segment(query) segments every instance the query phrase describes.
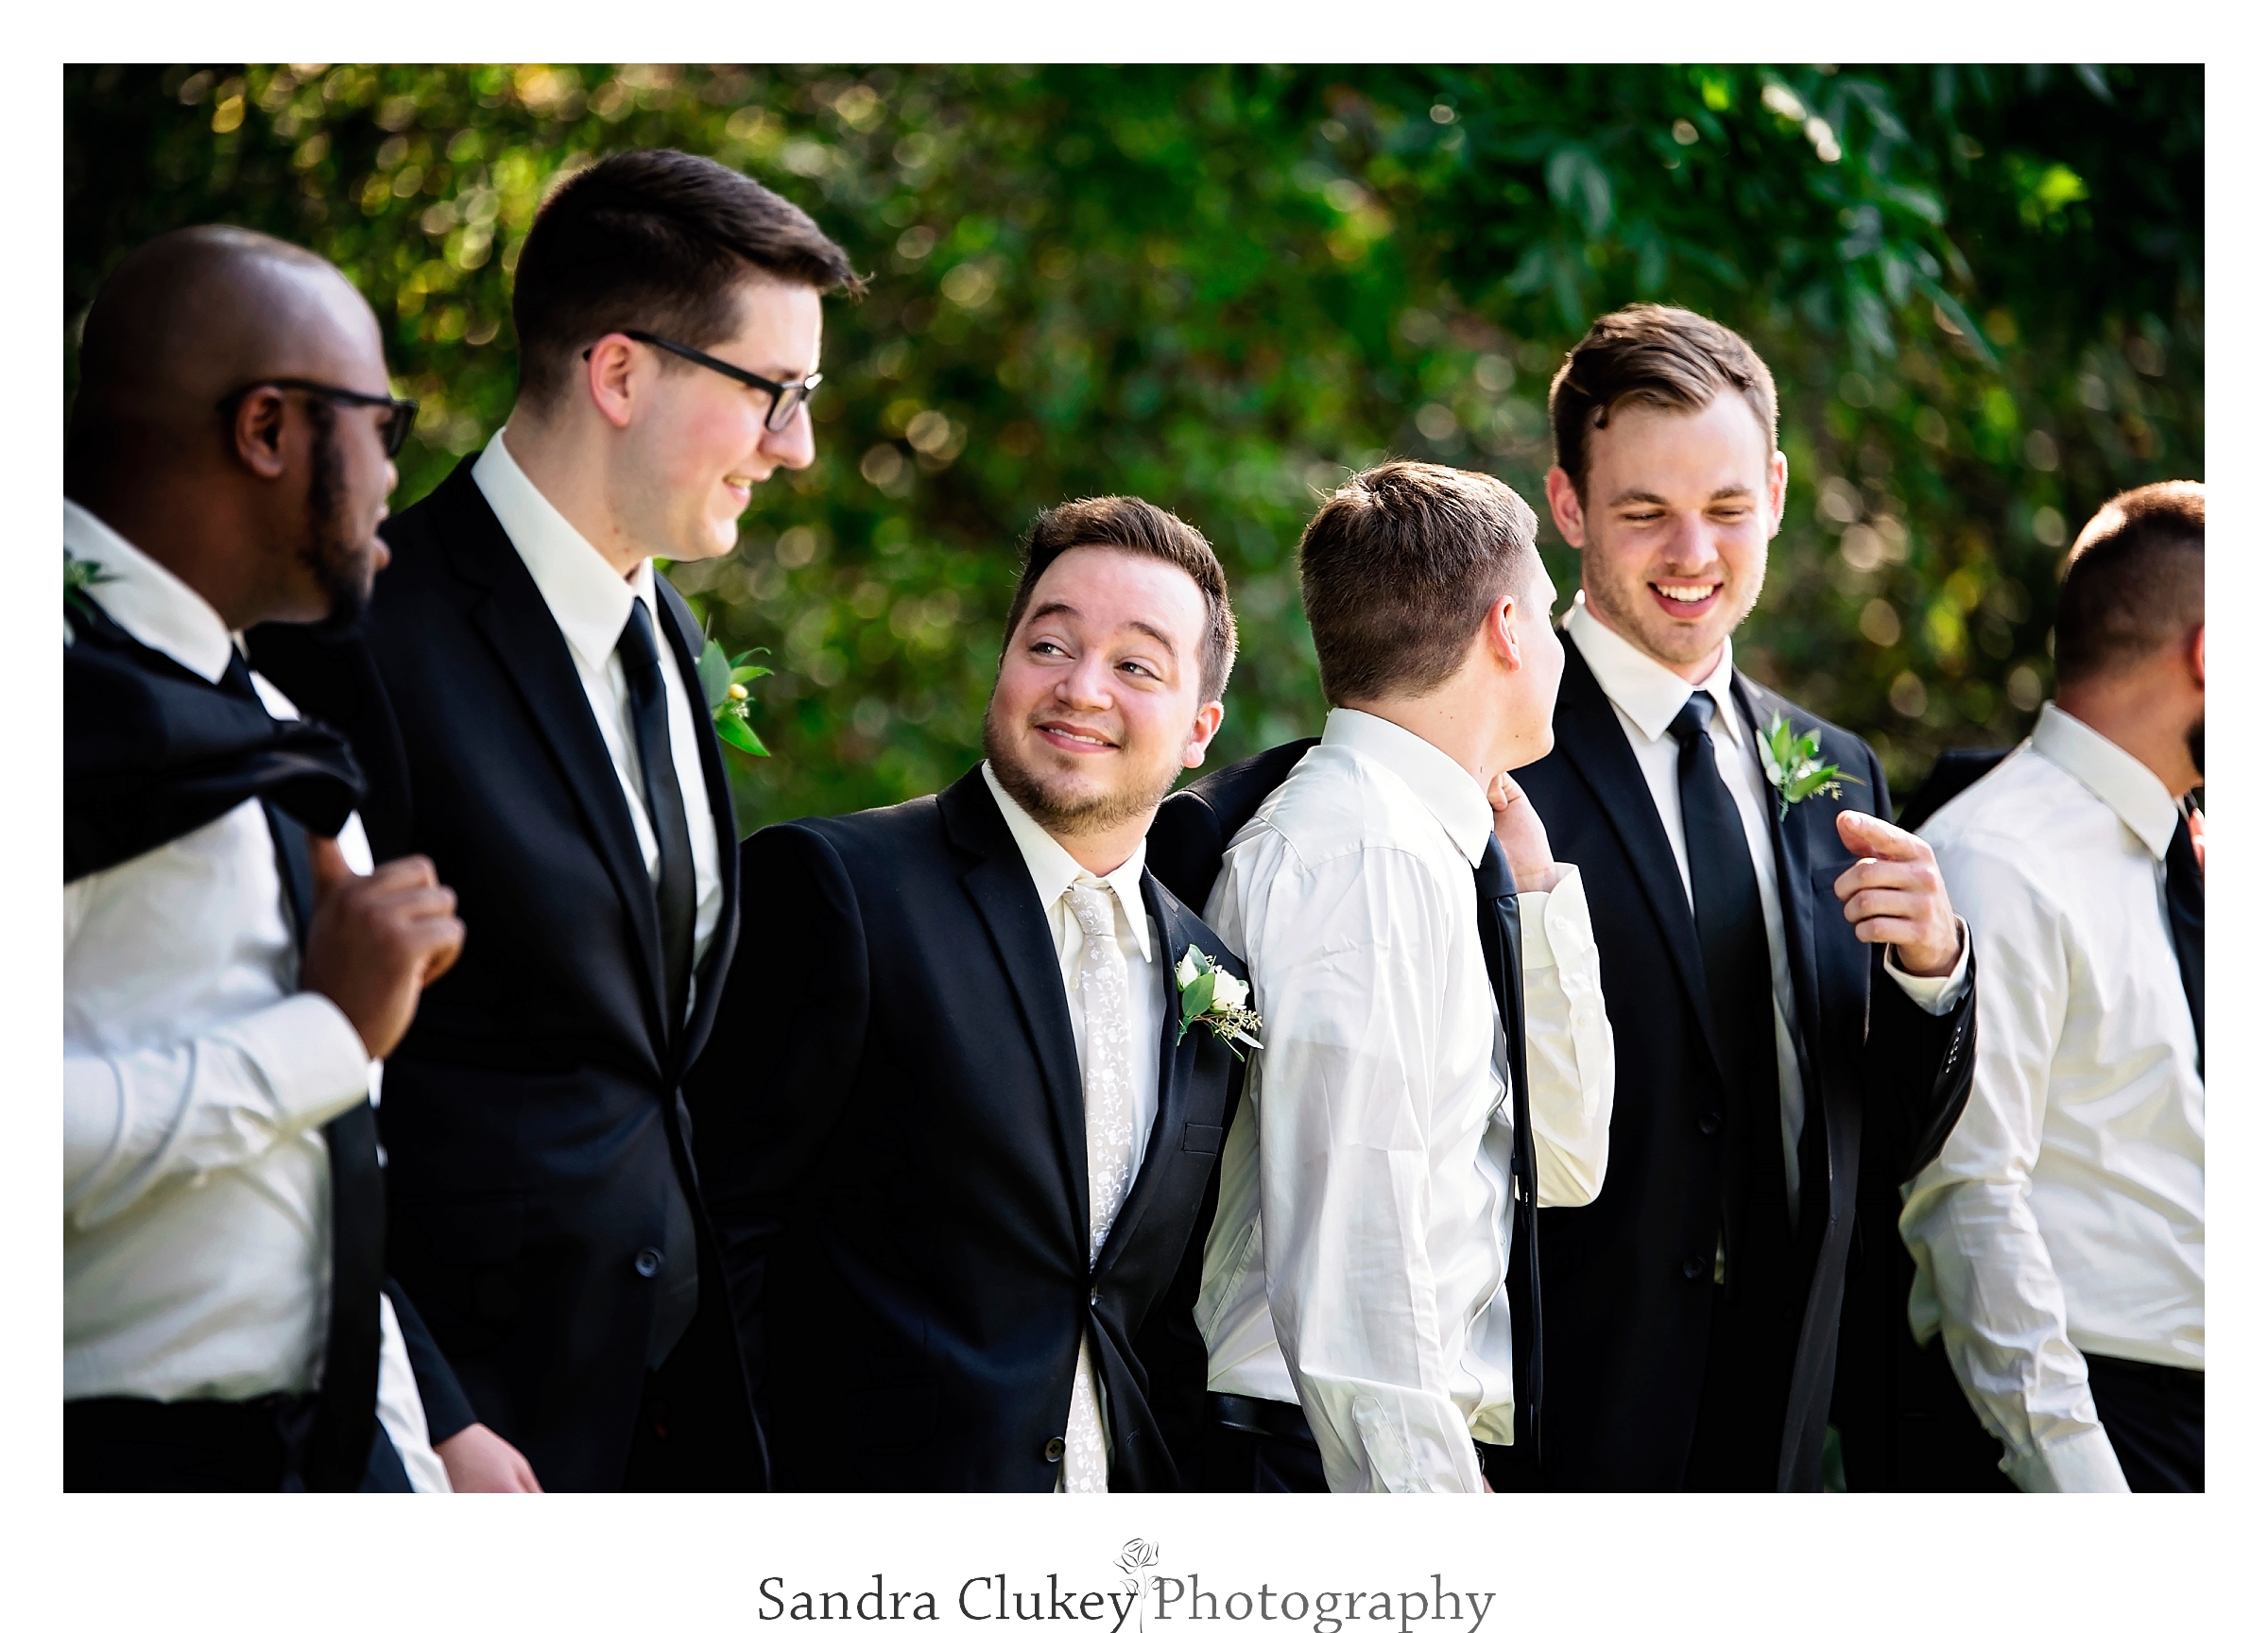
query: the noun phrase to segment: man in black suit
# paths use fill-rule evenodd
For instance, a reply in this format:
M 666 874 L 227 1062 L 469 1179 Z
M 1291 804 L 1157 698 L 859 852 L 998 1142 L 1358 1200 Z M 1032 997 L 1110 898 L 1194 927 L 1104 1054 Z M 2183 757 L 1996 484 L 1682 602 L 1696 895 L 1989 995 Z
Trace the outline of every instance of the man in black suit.
M 1218 731 L 1235 632 L 1220 564 L 1195 529 L 1139 499 L 1107 497 L 1059 506 L 1036 523 L 985 728 L 986 761 L 940 794 L 886 809 L 766 828 L 743 848 L 743 931 L 721 1014 L 748 1048 L 711 1053 L 692 1083 L 700 1161 L 781 1489 L 1089 1491 L 1179 1488 L 1203 1420 L 1206 1354 L 1193 1317 L 1209 1187 L 1242 1080 L 1236 1051 L 1184 996 L 1202 978 L 1215 1002 L 1239 998 L 1243 970 L 1199 919 L 1146 871 L 1144 840 L 1156 805 Z
M 693 1165 L 680 1082 L 710 1035 L 737 926 L 737 830 L 697 668 L 701 632 L 650 559 L 715 557 L 732 549 L 752 484 L 814 457 L 804 399 L 816 382 L 821 293 L 851 279 L 846 257 L 799 209 L 713 162 L 662 150 L 615 154 L 569 180 L 539 214 L 518 265 L 514 306 L 523 380 L 510 420 L 488 447 L 384 529 L 394 562 L 359 629 L 325 641 L 277 628 L 257 641 L 259 662 L 305 710 L 346 730 L 372 784 L 367 821 L 380 858 L 420 851 L 460 885 L 469 954 L 433 989 L 389 1068 L 382 1109 L 394 1271 L 410 1289 L 483 1419 L 524 1450 L 545 1489 L 762 1487 L 765 1465 Z
M 1595 1204 L 1544 1213 L 1540 1238 L 1552 1386 L 1544 1407 L 1544 1482 L 1558 1488 L 1813 1489 L 1819 1485 L 1855 1204 L 1869 1173 L 1893 1188 L 1934 1155 L 1966 1099 L 1974 1054 L 1967 940 L 1924 843 L 1882 820 L 1891 809 L 1883 770 L 1864 742 L 1767 691 L 1733 668 L 1729 635 L 1755 604 L 1787 492 L 1770 371 L 1738 335 L 1687 311 L 1641 305 L 1603 318 L 1572 352 L 1551 392 L 1556 455 L 1547 486 L 1555 523 L 1582 555 L 1583 593 L 1562 630 L 1569 659 L 1555 715 L 1556 750 L 1521 775 L 1557 848 L 1587 880 L 1619 1058 L 1609 1174 Z M 1778 755 L 1759 743 L 1784 722 Z

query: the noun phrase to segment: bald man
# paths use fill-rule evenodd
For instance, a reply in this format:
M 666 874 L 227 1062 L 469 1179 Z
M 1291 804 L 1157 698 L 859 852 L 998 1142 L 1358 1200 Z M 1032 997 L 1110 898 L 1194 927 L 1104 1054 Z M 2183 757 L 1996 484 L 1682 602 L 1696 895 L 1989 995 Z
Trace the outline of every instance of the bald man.
M 472 1418 L 407 1301 L 383 1292 L 383 1195 L 371 1108 L 382 1060 L 406 1030 L 422 988 L 455 960 L 465 930 L 428 860 L 406 856 L 374 870 L 355 809 L 363 779 L 342 738 L 307 721 L 248 667 L 232 637 L 261 621 L 351 618 L 388 557 L 375 533 L 396 477 L 389 458 L 415 407 L 391 399 L 375 317 L 344 278 L 319 258 L 253 232 L 204 227 L 153 240 L 124 261 L 88 314 L 67 446 L 65 516 L 65 1486 L 73 1490 L 423 1489 L 531 1484 L 524 1462 Z

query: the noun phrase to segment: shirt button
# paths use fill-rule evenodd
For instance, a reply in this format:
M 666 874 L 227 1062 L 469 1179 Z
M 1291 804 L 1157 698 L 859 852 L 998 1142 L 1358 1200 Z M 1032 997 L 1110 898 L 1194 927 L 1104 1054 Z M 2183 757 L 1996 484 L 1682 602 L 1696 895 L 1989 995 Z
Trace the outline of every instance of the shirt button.
M 1099 1289 L 1091 1290 L 1090 1300 L 1091 1307 L 1099 1306 Z
M 1041 1452 L 1044 1460 L 1051 1464 L 1062 1462 L 1065 1453 L 1065 1441 L 1060 1437 L 1055 1437 L 1046 1442 Z
M 1680 1267 L 1683 1277 L 1688 1280 L 1698 1280 L 1702 1275 L 1706 1267 L 1704 1260 L 1697 1255 L 1685 1260 Z
M 1713 1135 L 1719 1131 L 1723 1126 L 1723 1119 L 1720 1113 L 1713 1109 L 1703 1112 L 1697 1120 L 1697 1126 L 1703 1135 Z
M 651 1279 L 659 1274 L 664 1260 L 663 1254 L 656 1248 L 648 1247 L 640 1251 L 634 1259 L 632 1267 L 640 1277 Z

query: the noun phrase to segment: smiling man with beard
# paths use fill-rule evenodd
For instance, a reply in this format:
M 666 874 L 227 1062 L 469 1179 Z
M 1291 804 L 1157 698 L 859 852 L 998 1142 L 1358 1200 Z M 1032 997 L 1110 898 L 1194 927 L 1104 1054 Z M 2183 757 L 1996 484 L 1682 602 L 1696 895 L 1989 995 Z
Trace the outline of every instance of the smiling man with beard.
M 1862 1160 L 1902 1180 L 1934 1155 L 1968 1090 L 1973 1025 L 1967 941 L 1926 844 L 1890 824 L 1887 780 L 1866 743 L 1760 687 L 1734 666 L 1731 636 L 1757 600 L 1788 491 L 1771 373 L 1744 339 L 1720 324 L 1675 307 L 1634 306 L 1598 319 L 1553 382 L 1550 510 L 1564 538 L 1581 552 L 1582 594 L 1561 631 L 1568 654 L 1550 754 L 1521 776 L 1560 857 L 1581 867 L 1598 932 L 1605 999 L 1620 1052 L 1609 1173 L 1596 1203 L 1541 1215 L 1541 1265 L 1553 1388 L 1544 1404 L 1544 1479 L 1555 1488 L 1815 1489 L 1818 1485 Z M 1759 743 L 1781 721 L 1848 778 L 1804 789 Z
M 1184 522 L 1137 498 L 1108 497 L 1061 505 L 1036 521 L 985 726 L 986 760 L 942 793 L 893 807 L 767 828 L 744 847 L 743 935 L 719 1016 L 740 1046 L 712 1053 L 693 1084 L 699 1158 L 781 1489 L 1093 1491 L 1177 1489 L 1204 1404 L 1205 1353 L 1192 1319 L 1202 1215 L 1243 1071 L 1231 1047 L 1204 1024 L 1182 1025 L 1178 979 L 1198 955 L 1241 979 L 1242 966 L 1145 868 L 1146 835 L 1156 806 L 1218 731 L 1236 640 L 1225 578 L 1209 543 Z

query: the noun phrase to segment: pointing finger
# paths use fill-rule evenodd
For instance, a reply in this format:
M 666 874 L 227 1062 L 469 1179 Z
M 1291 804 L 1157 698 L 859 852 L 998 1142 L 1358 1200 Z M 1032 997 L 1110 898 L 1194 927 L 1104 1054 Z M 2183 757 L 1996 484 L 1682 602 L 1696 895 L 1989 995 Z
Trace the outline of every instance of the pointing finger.
M 1878 817 L 1858 811 L 1845 811 L 1836 817 L 1838 833 L 1847 849 L 1855 855 L 1899 861 L 1925 859 L 1933 854 L 1929 845 L 1918 837 Z

